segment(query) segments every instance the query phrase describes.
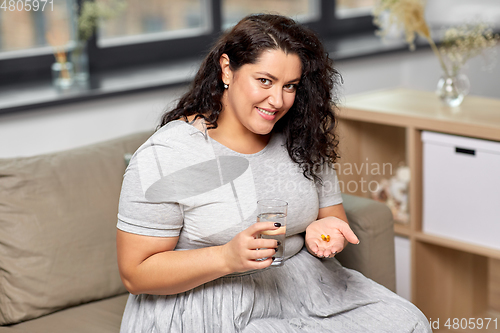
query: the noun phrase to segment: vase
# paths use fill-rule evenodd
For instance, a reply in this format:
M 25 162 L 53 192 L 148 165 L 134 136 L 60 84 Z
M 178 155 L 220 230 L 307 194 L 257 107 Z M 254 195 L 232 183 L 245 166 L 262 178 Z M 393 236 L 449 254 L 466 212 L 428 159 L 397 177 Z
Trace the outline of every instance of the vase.
M 463 101 L 465 97 L 468 93 L 470 88 L 470 84 L 468 79 L 466 75 L 462 74 L 450 75 L 445 74 L 439 79 L 436 92 L 444 104 L 451 107 L 456 107 L 460 105 Z
M 74 77 L 73 66 L 71 62 L 56 62 L 51 65 L 52 75 L 52 81 L 54 86 L 58 89 L 64 89 L 62 90 L 69 89 L 73 85 L 74 81 Z
M 72 62 L 73 66 L 74 77 L 75 83 L 80 84 L 84 84 L 88 82 L 89 78 L 88 53 L 87 55 L 87 41 L 77 41 L 73 49 L 70 54 L 70 61 Z

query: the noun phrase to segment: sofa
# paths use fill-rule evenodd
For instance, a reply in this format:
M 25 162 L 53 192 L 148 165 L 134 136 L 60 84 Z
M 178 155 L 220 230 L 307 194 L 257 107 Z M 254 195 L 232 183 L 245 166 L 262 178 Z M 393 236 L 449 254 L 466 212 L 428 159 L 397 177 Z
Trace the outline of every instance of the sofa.
M 152 133 L 137 133 L 112 140 L 74 149 L 37 156 L 0 159 L 0 333 L 33 333 L 44 332 L 99 333 L 118 332 L 123 311 L 128 295 L 120 279 L 116 259 L 116 227 L 118 203 L 123 174 L 126 167 L 126 155 L 134 152 Z M 392 214 L 384 204 L 368 199 L 344 195 L 344 204 L 350 224 L 360 240 L 360 245 L 348 247 L 336 257 L 346 267 L 360 271 L 366 276 L 394 291 L 395 287 L 394 239 Z

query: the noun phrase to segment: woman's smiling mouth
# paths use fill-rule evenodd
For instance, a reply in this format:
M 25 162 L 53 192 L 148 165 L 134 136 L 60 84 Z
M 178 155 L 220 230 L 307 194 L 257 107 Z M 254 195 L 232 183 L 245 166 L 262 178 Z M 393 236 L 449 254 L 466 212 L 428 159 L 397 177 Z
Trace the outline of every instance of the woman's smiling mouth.
M 269 120 L 274 120 L 275 116 L 278 111 L 270 111 L 257 107 L 256 107 L 259 113 L 264 119 Z

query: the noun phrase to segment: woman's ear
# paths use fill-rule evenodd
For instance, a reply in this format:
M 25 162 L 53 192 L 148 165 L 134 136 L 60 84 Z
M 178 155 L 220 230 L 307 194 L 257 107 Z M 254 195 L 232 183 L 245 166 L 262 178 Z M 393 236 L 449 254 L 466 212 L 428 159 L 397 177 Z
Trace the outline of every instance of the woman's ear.
M 222 80 L 224 84 L 229 85 L 231 80 L 232 75 L 231 74 L 232 72 L 230 68 L 230 61 L 228 55 L 224 53 L 225 54 L 222 54 L 219 60 L 219 61 L 221 67 L 222 75 Z

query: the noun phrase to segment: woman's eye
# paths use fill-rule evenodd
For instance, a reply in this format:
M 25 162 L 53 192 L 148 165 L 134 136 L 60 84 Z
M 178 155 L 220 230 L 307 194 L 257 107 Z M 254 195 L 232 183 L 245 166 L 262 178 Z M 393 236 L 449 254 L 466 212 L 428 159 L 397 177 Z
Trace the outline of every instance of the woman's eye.
M 260 78 L 262 79 L 259 79 L 262 84 L 267 85 L 271 85 L 271 81 L 270 80 L 265 78 Z
M 289 85 L 285 85 L 284 88 L 289 91 L 295 91 L 297 87 L 297 85 L 295 84 L 287 84 Z

